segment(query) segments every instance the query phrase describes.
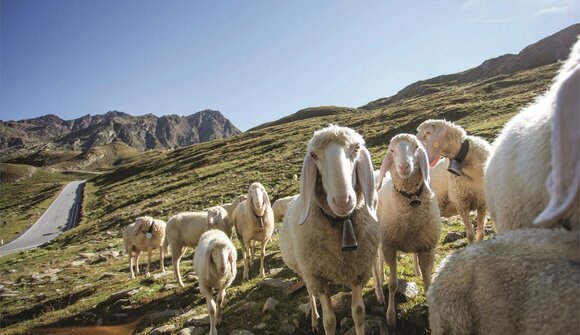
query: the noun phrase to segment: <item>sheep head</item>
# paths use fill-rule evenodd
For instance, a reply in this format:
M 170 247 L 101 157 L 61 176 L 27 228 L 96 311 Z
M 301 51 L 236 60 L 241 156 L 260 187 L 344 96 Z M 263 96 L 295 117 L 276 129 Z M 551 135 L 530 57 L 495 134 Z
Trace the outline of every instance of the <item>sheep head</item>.
M 135 235 L 146 232 L 148 231 L 153 223 L 153 218 L 149 216 L 145 216 L 143 217 L 139 217 L 136 219 L 135 226 Z
M 371 215 L 376 219 L 376 215 L 373 205 L 375 200 L 374 183 L 374 178 L 370 154 L 364 146 L 364 141 L 361 135 L 349 128 L 331 125 L 314 133 L 313 137 L 308 144 L 308 150 L 303 162 L 301 177 L 301 195 L 303 200 L 304 210 L 301 215 L 300 224 L 304 223 L 307 219 L 314 196 L 318 176 L 320 176 L 322 184 L 326 192 L 326 200 L 333 213 L 339 217 L 346 217 L 353 212 L 358 202 L 355 187 L 358 182 L 363 193 L 366 207 Z
M 218 226 L 222 227 L 225 226 L 224 217 L 224 213 L 220 210 L 217 208 L 209 208 L 207 211 L 207 220 L 209 228 L 213 227 Z
M 248 195 L 246 200 L 248 204 L 258 217 L 264 216 L 266 212 L 268 206 L 270 206 L 270 203 L 268 195 L 264 187 L 261 183 L 257 182 L 252 184 L 251 184 L 248 191 Z
M 228 270 L 235 276 L 235 270 L 236 256 L 233 250 L 226 244 L 216 241 L 212 242 L 206 255 L 206 269 L 209 270 L 212 265 L 213 264 L 220 275 L 225 275 Z M 210 271 L 207 270 L 208 281 L 209 277 Z
M 423 178 L 426 189 L 430 190 L 430 174 L 427 154 L 422 144 L 414 135 L 408 134 L 399 134 L 392 138 L 389 144 L 388 150 L 382 163 L 378 179 L 377 188 L 380 188 L 384 177 L 387 171 L 389 171 L 394 164 L 396 173 L 401 179 L 406 179 L 413 175 L 418 168 Z
M 459 126 L 451 122 L 444 120 L 427 120 L 420 125 L 417 129 L 418 132 L 416 136 L 424 145 L 426 149 L 430 166 L 430 167 L 434 167 L 442 156 L 452 158 L 456 156 L 459 151 L 462 141 L 467 137 L 465 130 Z

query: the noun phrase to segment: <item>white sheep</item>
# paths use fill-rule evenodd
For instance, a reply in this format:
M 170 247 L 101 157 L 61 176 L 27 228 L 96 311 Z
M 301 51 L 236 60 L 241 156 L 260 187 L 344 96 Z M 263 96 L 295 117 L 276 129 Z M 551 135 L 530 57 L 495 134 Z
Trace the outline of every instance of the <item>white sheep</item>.
M 222 204 L 221 206 L 226 209 L 226 210 L 231 221 L 232 216 L 233 218 L 233 213 L 236 207 L 247 198 L 247 195 L 243 194 L 245 195 L 239 195 L 230 203 L 226 204 Z
M 364 334 L 364 324 L 365 308 L 362 297 L 362 286 L 369 280 L 380 240 L 380 231 L 375 212 L 376 195 L 371 157 L 364 145 L 364 140 L 357 132 L 348 128 L 331 125 L 323 129 L 316 131 L 308 144 L 307 153 L 304 159 L 300 181 L 300 196 L 291 204 L 280 232 L 280 249 L 285 263 L 303 279 L 310 296 L 311 308 L 311 325 L 314 332 L 318 329 L 318 312 L 316 308 L 315 297 L 319 298 L 322 306 L 324 330 L 328 334 L 334 334 L 336 326 L 336 316 L 330 301 L 329 283 L 348 285 L 352 288 L 352 303 L 351 308 L 357 334 Z
M 165 239 L 165 234 L 166 224 L 164 220 L 154 219 L 149 216 L 137 217 L 135 222 L 127 226 L 123 232 L 123 238 L 127 254 L 129 258 L 129 262 L 131 278 L 135 278 L 135 272 L 139 275 L 139 257 L 142 251 L 148 250 L 148 261 L 145 275 L 150 276 L 150 267 L 152 250 L 160 248 L 160 263 L 161 271 L 165 273 L 165 269 L 163 261 L 164 257 L 164 251 L 162 247 Z M 133 266 L 136 268 L 134 273 Z M 132 259 L 135 259 L 134 264 Z
M 544 210 L 535 218 L 534 222 L 522 225 L 516 215 L 517 226 L 508 222 L 496 221 L 496 225 L 507 227 L 531 226 L 535 223 L 540 225 L 539 229 L 522 228 L 496 235 L 495 239 L 474 245 L 454 253 L 445 260 L 427 295 L 432 335 L 455 334 L 508 335 L 571 334 L 578 333 L 580 302 L 580 223 L 577 213 L 580 194 L 580 150 L 575 147 L 580 141 L 580 100 L 577 95 L 580 90 L 580 43 L 577 43 L 547 96 L 553 95 L 554 112 L 551 118 L 552 134 L 551 138 L 552 172 L 547 176 L 549 199 Z M 533 170 L 543 162 L 535 159 L 536 152 L 541 146 L 526 152 Z M 526 194 L 516 194 L 520 201 L 526 199 Z M 540 227 L 567 228 L 572 232 L 561 229 L 543 229 Z M 535 121 L 543 125 L 543 117 Z
M 250 185 L 248 192 L 247 199 L 240 203 L 235 210 L 233 216 L 233 221 L 238 238 L 242 246 L 242 250 L 244 259 L 244 280 L 249 279 L 249 269 L 252 264 L 254 248 L 251 241 L 256 241 L 261 242 L 260 267 L 260 275 L 265 278 L 265 269 L 264 265 L 265 251 L 267 244 L 271 239 L 274 228 L 274 215 L 272 210 L 267 192 L 262 184 L 257 182 Z
M 184 212 L 171 217 L 167 223 L 166 232 L 166 236 L 163 248 L 166 253 L 171 246 L 173 270 L 177 281 L 181 287 L 184 287 L 179 267 L 181 259 L 185 253 L 188 247 L 196 248 L 200 237 L 207 230 L 214 228 L 224 231 L 227 236 L 231 236 L 232 229 L 232 225 L 227 215 L 227 211 L 222 206 L 216 206 L 210 208 L 205 211 L 195 212 Z
M 298 196 L 299 195 L 292 195 L 294 196 L 289 196 L 280 198 L 275 201 L 272 206 L 272 211 L 273 209 L 275 221 L 279 221 L 283 219 L 289 206 L 293 200 L 294 201 Z
M 483 174 L 485 162 L 491 150 L 489 143 L 480 137 L 468 136 L 463 128 L 451 122 L 443 120 L 428 120 L 419 125 L 417 136 L 425 145 L 430 164 L 433 168 L 442 156 L 450 159 L 448 178 L 448 193 L 449 199 L 459 214 L 465 226 L 468 243 L 474 243 L 475 236 L 469 214 L 471 210 L 477 210 L 477 242 L 484 239 L 484 221 L 487 208 L 485 200 Z
M 210 322 L 210 335 L 217 335 L 216 326 L 220 324 L 221 320 L 221 312 L 225 302 L 226 290 L 232 283 L 236 275 L 236 265 L 237 255 L 235 247 L 223 231 L 214 229 L 210 229 L 201 235 L 193 260 L 193 266 L 198 276 L 200 293 L 205 297 L 207 305 Z M 212 290 L 218 291 L 214 301 Z
M 550 202 L 546 181 L 555 162 L 561 162 L 562 172 L 570 173 L 580 168 L 579 162 L 572 159 L 574 153 L 578 152 L 579 136 L 562 141 L 562 151 L 551 151 L 549 138 L 561 136 L 558 131 L 552 132 L 552 124 L 554 112 L 557 103 L 568 105 L 577 114 L 570 114 L 566 120 L 578 128 L 578 86 L 573 82 L 580 65 L 580 43 L 576 43 L 567 62 L 549 90 L 532 104 L 524 109 L 507 123 L 494 143 L 494 152 L 487 162 L 485 172 L 485 192 L 491 218 L 495 221 L 498 233 L 514 229 L 531 226 L 533 221 Z M 580 217 L 579 200 L 568 202 L 571 204 L 575 203 L 574 209 L 568 216 Z M 561 187 L 580 187 L 577 181 Z M 567 90 L 563 87 L 567 79 L 569 81 Z
M 389 146 L 381 167 L 379 179 L 378 204 L 377 215 L 382 232 L 381 246 L 384 259 L 389 266 L 389 296 L 387 312 L 387 326 L 394 327 L 396 322 L 395 303 L 395 293 L 398 287 L 397 272 L 397 251 L 417 253 L 426 293 L 429 289 L 435 256 L 435 249 L 438 243 L 441 232 L 441 217 L 437 200 L 431 189 L 429 164 L 424 147 L 414 135 L 406 134 L 399 134 L 391 139 Z M 385 301 L 380 286 L 381 276 L 375 278 L 375 285 L 378 285 L 379 302 Z M 383 184 L 382 179 L 389 170 L 392 178 Z

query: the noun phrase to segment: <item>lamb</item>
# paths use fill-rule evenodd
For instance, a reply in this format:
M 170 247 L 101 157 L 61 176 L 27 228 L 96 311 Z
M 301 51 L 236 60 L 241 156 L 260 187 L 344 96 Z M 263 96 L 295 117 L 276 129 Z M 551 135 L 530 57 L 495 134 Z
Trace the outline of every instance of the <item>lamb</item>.
M 483 139 L 475 136 L 468 136 L 463 128 L 451 122 L 443 120 L 428 120 L 419 125 L 417 136 L 426 146 L 430 166 L 434 167 L 442 156 L 450 159 L 448 178 L 448 193 L 449 199 L 456 209 L 465 225 L 468 242 L 473 244 L 475 236 L 469 215 L 471 210 L 477 210 L 477 242 L 484 239 L 484 221 L 487 208 L 485 199 L 483 183 L 483 170 L 485 162 L 491 151 L 489 143 Z
M 351 308 L 357 334 L 364 334 L 364 324 L 365 308 L 362 296 L 362 286 L 369 280 L 378 249 L 380 231 L 375 212 L 376 192 L 371 158 L 361 135 L 349 128 L 331 125 L 315 132 L 307 147 L 307 152 L 304 158 L 300 182 L 300 195 L 290 206 L 280 233 L 280 249 L 285 263 L 303 279 L 310 296 L 311 308 L 311 325 L 314 332 L 318 330 L 318 312 L 316 308 L 316 296 L 321 300 L 324 329 L 327 334 L 334 334 L 336 326 L 336 316 L 330 301 L 329 282 L 352 286 L 352 303 Z
M 217 206 L 209 208 L 205 211 L 195 212 L 186 212 L 180 213 L 170 218 L 167 224 L 166 231 L 166 237 L 163 248 L 166 253 L 170 245 L 172 253 L 172 261 L 174 274 L 179 285 L 184 287 L 179 267 L 181 259 L 185 253 L 188 247 L 196 248 L 200 237 L 207 230 L 214 228 L 224 231 L 227 236 L 231 236 L 232 229 L 232 225 L 227 215 L 227 211 L 222 206 Z
M 580 141 L 580 101 L 577 94 L 580 89 L 580 41 L 573 48 L 572 54 L 546 96 L 553 95 L 554 114 L 550 116 L 553 132 L 551 137 L 552 171 L 547 177 L 549 200 L 543 212 L 522 228 L 496 235 L 496 238 L 455 252 L 446 259 L 427 295 L 432 335 L 446 334 L 515 334 L 570 334 L 578 332 L 580 301 L 580 241 L 578 213 L 578 200 L 580 196 L 580 169 L 577 163 L 580 159 L 580 151 L 573 147 Z M 542 162 L 534 160 L 535 151 L 527 151 L 533 169 Z M 515 227 L 513 223 L 496 221 L 496 225 Z M 539 126 L 545 123 L 544 118 L 534 120 Z M 526 228 L 535 225 L 538 229 Z M 520 193 L 519 198 L 527 196 Z
M 165 239 L 165 234 L 166 224 L 164 220 L 154 219 L 149 216 L 137 217 L 135 222 L 126 227 L 123 233 L 123 238 L 127 254 L 129 258 L 130 274 L 132 280 L 136 277 L 133 268 L 133 264 L 135 267 L 135 272 L 140 273 L 139 268 L 139 257 L 142 251 L 147 250 L 148 254 L 148 261 L 145 275 L 150 276 L 150 267 L 152 250 L 160 248 L 160 264 L 161 270 L 164 274 L 165 270 L 163 261 L 164 259 L 164 252 L 162 245 Z M 133 258 L 136 261 L 133 263 Z
M 211 229 L 203 233 L 200 238 L 193 260 L 193 266 L 199 278 L 199 288 L 200 292 L 206 299 L 210 321 L 210 335 L 217 335 L 216 326 L 220 324 L 221 320 L 221 312 L 225 302 L 226 290 L 232 283 L 236 275 L 236 267 L 237 253 L 235 247 L 223 231 L 215 229 Z M 218 290 L 215 301 L 213 297 L 212 289 Z
M 436 196 L 431 189 L 430 170 L 427 155 L 423 146 L 414 135 L 406 134 L 399 134 L 391 139 L 388 150 L 382 163 L 379 178 L 378 205 L 377 214 L 382 233 L 382 239 L 381 244 L 383 256 L 389 267 L 389 297 L 386 317 L 388 327 L 395 327 L 396 322 L 395 303 L 395 294 L 398 285 L 397 274 L 397 251 L 417 253 L 419 266 L 423 277 L 425 292 L 429 290 L 431 275 L 435 258 L 435 249 L 438 243 L 441 232 L 441 217 Z M 379 295 L 379 302 L 385 301 L 380 286 L 382 279 L 380 275 L 375 278 L 376 291 Z M 392 178 L 382 185 L 382 179 L 389 170 Z
M 574 81 L 580 66 L 580 41 L 572 49 L 569 59 L 548 91 L 537 99 L 534 103 L 523 110 L 508 122 L 494 143 L 494 152 L 486 163 L 485 176 L 485 192 L 491 218 L 495 221 L 498 233 L 520 228 L 533 226 L 532 222 L 549 203 L 549 195 L 545 183 L 555 161 L 565 162 L 563 171 L 570 173 L 579 168 L 578 162 L 571 159 L 573 153 L 578 151 L 577 145 L 580 141 L 577 134 L 567 142 L 563 142 L 561 153 L 550 150 L 549 138 L 561 136 L 556 132 L 552 132 L 553 115 L 557 103 L 566 103 L 577 112 L 569 116 L 568 122 L 578 125 L 578 86 L 573 82 L 568 83 L 569 88 L 565 89 L 566 80 Z M 568 215 L 577 221 L 580 217 L 579 203 L 577 199 L 575 209 Z M 567 186 L 579 187 L 580 182 L 576 181 Z
M 293 195 L 295 196 L 289 196 L 277 199 L 273 204 L 272 207 L 274 214 L 275 221 L 279 221 L 283 219 L 290 204 L 293 201 L 299 196 L 297 195 Z
M 242 250 L 244 259 L 244 280 L 249 279 L 249 268 L 253 260 L 253 255 L 254 249 L 251 241 L 257 241 L 261 242 L 260 266 L 260 276 L 265 277 L 264 259 L 266 246 L 271 239 L 274 227 L 274 215 L 272 210 L 267 192 L 262 184 L 255 182 L 249 186 L 247 199 L 240 203 L 235 210 L 233 216 L 233 220 L 238 238 L 242 246 Z

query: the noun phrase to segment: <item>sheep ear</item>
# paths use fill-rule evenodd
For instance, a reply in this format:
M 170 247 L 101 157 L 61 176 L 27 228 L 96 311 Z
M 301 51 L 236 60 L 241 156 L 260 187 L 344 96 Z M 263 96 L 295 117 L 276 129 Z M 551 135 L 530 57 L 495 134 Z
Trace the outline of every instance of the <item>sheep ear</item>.
M 431 193 L 430 169 L 426 151 L 425 150 L 423 146 L 424 145 L 419 144 L 416 151 L 417 159 L 419 167 L 420 167 L 425 186 Z
M 209 275 L 211 271 L 210 270 L 211 265 L 212 261 L 212 251 L 213 247 L 211 243 L 208 248 L 204 251 L 206 251 L 206 256 L 205 260 L 206 266 L 205 265 L 206 275 L 206 280 L 209 281 Z
M 376 215 L 374 207 L 374 202 L 375 184 L 374 175 L 371 157 L 369 151 L 362 145 L 360 151 L 356 165 L 356 174 L 357 180 L 362 190 L 364 196 L 365 204 L 368 210 L 372 217 L 376 220 Z
M 233 252 L 230 249 L 228 257 L 228 261 L 230 264 L 230 272 L 233 274 L 236 264 L 235 264 Z
M 264 190 L 263 194 L 262 192 L 263 198 L 263 205 L 270 205 L 269 197 L 266 191 Z
M 302 198 L 303 204 L 303 212 L 301 213 L 300 222 L 301 226 L 305 222 L 309 215 L 311 204 L 313 200 L 316 186 L 317 178 L 317 168 L 315 163 L 313 159 L 310 155 L 310 153 L 307 153 L 304 159 L 302 168 L 301 172 L 300 183 L 300 193 Z
M 538 217 L 534 220 L 534 224 L 540 224 L 548 226 L 569 215 L 572 210 L 577 208 L 580 195 L 580 157 L 580 150 L 576 147 L 580 141 L 580 133 L 577 128 L 580 123 L 580 100 L 578 96 L 580 89 L 580 64 L 565 76 L 556 95 L 555 111 L 552 117 L 551 158 L 552 170 L 548 178 L 547 185 L 550 196 L 550 201 L 548 205 Z
M 446 141 L 447 131 L 447 127 L 438 127 L 433 130 L 433 133 L 430 138 L 427 144 L 426 151 L 428 156 L 428 160 L 430 167 L 434 167 L 439 160 L 441 155 L 442 149 L 442 144 Z
M 142 218 L 138 218 L 136 221 L 134 228 L 134 235 L 137 236 L 141 231 L 141 227 L 143 224 L 144 220 Z
M 210 226 L 216 224 L 218 217 L 219 212 L 212 210 L 208 210 L 207 213 L 207 220 L 208 226 Z
M 378 182 L 376 186 L 377 191 L 379 190 L 382 185 L 384 177 L 385 177 L 387 171 L 391 168 L 393 161 L 393 156 L 391 152 L 390 151 L 390 144 L 387 149 L 387 153 L 386 153 L 382 163 L 381 166 L 379 174 Z

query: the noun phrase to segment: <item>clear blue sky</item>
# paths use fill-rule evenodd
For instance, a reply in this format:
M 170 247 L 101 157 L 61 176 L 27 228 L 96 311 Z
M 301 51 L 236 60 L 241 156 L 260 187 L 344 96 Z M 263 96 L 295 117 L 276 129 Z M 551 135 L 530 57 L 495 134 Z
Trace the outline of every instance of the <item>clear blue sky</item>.
M 207 108 L 219 110 L 242 130 L 287 115 L 305 107 L 325 105 L 360 106 L 372 100 L 394 94 L 409 83 L 442 74 L 457 72 L 480 64 L 483 60 L 506 53 L 516 53 L 524 47 L 580 20 L 580 0 L 334 1 L 326 0 L 272 1 L 170 1 L 53 0 L 49 1 L 1 0 L 1 73 L 0 120 L 29 118 L 51 113 L 66 119 L 118 110 L 135 115 L 150 113 L 188 115 Z

